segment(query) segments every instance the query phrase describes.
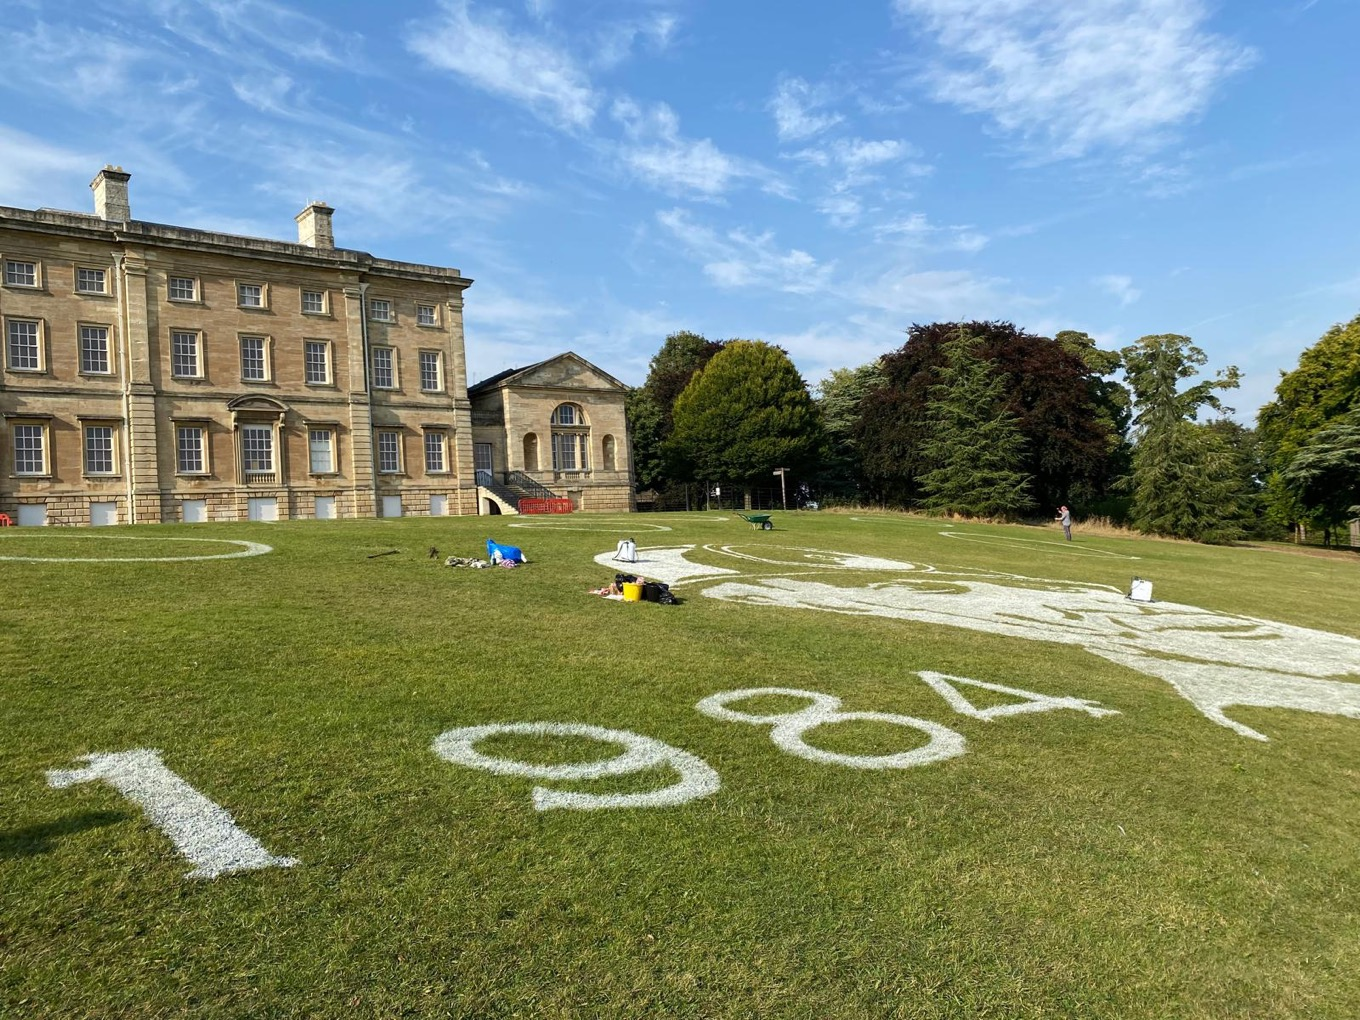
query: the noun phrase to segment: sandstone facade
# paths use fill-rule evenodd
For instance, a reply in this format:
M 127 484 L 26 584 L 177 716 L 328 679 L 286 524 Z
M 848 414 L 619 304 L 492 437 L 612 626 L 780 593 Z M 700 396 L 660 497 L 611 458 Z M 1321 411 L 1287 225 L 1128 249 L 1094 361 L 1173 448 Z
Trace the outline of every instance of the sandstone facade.
M 463 292 L 473 283 L 455 269 L 401 262 L 334 247 L 331 208 L 315 202 L 298 215 L 298 243 L 242 237 L 131 220 L 127 174 L 109 166 L 94 179 L 96 214 L 0 208 L 0 317 L 5 358 L 0 379 L 0 512 L 25 523 L 94 524 L 478 513 L 472 421 L 463 332 Z M 609 403 L 607 428 L 623 442 L 626 428 Z M 577 405 L 589 404 L 594 392 L 576 396 Z
M 476 465 L 500 482 L 512 482 L 519 473 L 569 499 L 576 510 L 629 512 L 636 509 L 630 444 L 625 409 L 627 386 L 575 353 L 568 352 L 530 366 L 501 373 L 468 388 L 472 406 L 472 427 Z

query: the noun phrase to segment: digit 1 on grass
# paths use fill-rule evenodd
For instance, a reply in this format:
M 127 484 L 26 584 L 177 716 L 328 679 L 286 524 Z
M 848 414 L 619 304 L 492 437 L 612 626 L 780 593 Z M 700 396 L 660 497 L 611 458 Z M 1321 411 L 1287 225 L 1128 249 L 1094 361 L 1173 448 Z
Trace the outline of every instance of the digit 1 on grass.
M 238 827 L 229 813 L 196 790 L 164 765 L 157 750 L 138 749 L 129 751 L 86 755 L 87 766 L 72 770 L 50 770 L 46 773 L 49 786 L 60 789 L 87 782 L 104 781 L 143 810 L 150 822 L 163 832 L 195 867 L 186 878 L 214 878 L 231 873 L 275 867 L 290 867 L 298 862 L 296 858 L 272 856 L 258 841 Z

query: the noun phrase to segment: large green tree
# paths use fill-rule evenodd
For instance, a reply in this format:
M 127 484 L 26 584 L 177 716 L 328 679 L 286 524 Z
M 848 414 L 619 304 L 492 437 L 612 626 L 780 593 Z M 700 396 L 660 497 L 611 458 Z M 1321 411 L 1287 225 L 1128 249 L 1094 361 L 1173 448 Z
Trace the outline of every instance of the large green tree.
M 699 334 L 687 331 L 679 331 L 668 336 L 650 362 L 648 375 L 643 385 L 630 391 L 626 406 L 629 422 L 636 485 L 641 490 L 652 489 L 663 490 L 672 482 L 686 476 L 685 465 L 673 463 L 668 457 L 666 441 L 672 430 L 674 401 L 693 377 L 723 346 L 722 341 L 711 341 Z
M 826 451 L 816 475 L 814 484 L 820 498 L 859 500 L 863 497 L 862 462 L 857 437 L 857 428 L 861 406 L 866 395 L 885 380 L 881 364 L 878 360 L 855 368 L 837 368 L 819 384 L 816 400 L 826 435 Z
M 1296 496 L 1299 502 L 1325 530 L 1329 540 L 1332 529 L 1360 515 L 1360 407 L 1319 430 L 1298 450 L 1280 474 L 1282 480 Z
M 939 374 L 940 382 L 931 388 L 929 411 L 930 433 L 922 451 L 934 466 L 920 478 L 926 509 L 977 517 L 1014 517 L 1031 506 L 1028 476 L 1016 468 L 1024 462 L 1024 438 L 1006 404 L 1006 380 L 995 371 L 995 366 L 975 354 L 982 340 L 963 331 L 944 345 L 946 361 Z
M 1146 532 L 1209 542 L 1229 541 L 1242 535 L 1243 502 L 1251 496 L 1244 489 L 1234 451 L 1222 434 L 1194 423 L 1203 407 L 1228 412 L 1214 391 L 1237 387 L 1240 372 L 1232 365 L 1209 378 L 1181 388 L 1182 381 L 1196 378 L 1208 357 L 1186 337 L 1174 334 L 1148 335 L 1122 350 L 1126 377 L 1135 399 L 1135 445 L 1132 464 L 1133 524 Z
M 773 469 L 786 466 L 797 479 L 804 478 L 817 459 L 824 442 L 819 416 L 802 378 L 784 350 L 760 341 L 731 340 L 697 373 L 675 401 L 672 432 L 665 445 L 674 462 L 685 465 L 691 478 L 708 483 L 730 481 L 747 486 L 770 485 Z
M 1004 321 L 912 325 L 905 345 L 881 358 L 886 381 L 864 397 L 855 438 L 863 457 L 864 482 L 872 498 L 908 506 L 922 499 L 921 477 L 934 467 L 922 450 L 930 435 L 929 406 L 932 387 L 938 384 L 945 362 L 944 345 L 962 333 L 979 339 L 976 356 L 989 364 L 991 372 L 1004 381 L 1006 405 L 1025 440 L 1023 461 L 1015 467 L 1031 479 L 1031 496 L 1041 505 L 1086 505 L 1105 492 L 1113 477 L 1111 452 L 1118 444 L 1115 428 L 1099 408 L 1092 383 L 1100 374 L 1077 353 L 1052 339 L 1027 333 Z
M 1282 528 L 1304 521 L 1326 526 L 1311 508 L 1300 502 L 1298 487 L 1285 481 L 1283 474 L 1297 453 L 1320 431 L 1360 405 L 1360 315 L 1347 323 L 1335 325 L 1301 355 L 1296 369 L 1283 374 L 1275 390 L 1275 399 L 1262 408 L 1258 416 L 1258 431 L 1268 471 L 1265 500 L 1270 521 Z

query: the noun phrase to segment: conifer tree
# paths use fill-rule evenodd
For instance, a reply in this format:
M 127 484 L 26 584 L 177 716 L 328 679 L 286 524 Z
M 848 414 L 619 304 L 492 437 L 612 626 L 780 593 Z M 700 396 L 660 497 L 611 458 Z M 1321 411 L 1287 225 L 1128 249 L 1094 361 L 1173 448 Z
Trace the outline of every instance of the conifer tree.
M 665 446 L 676 463 L 685 465 L 690 478 L 709 483 L 728 481 L 748 485 L 770 485 L 773 468 L 784 467 L 802 477 L 815 462 L 823 446 L 820 420 L 803 379 L 784 350 L 760 341 L 731 340 L 697 373 L 675 401 L 673 430 Z
M 1134 394 L 1137 411 L 1134 421 L 1136 441 L 1133 457 L 1133 524 L 1145 532 L 1208 542 L 1229 541 L 1240 536 L 1247 497 L 1238 467 L 1238 457 L 1221 435 L 1193 422 L 1203 407 L 1227 412 L 1214 390 L 1236 388 L 1240 375 L 1234 365 L 1181 391 L 1180 380 L 1194 378 L 1208 357 L 1184 335 L 1149 335 L 1122 350 L 1127 380 Z
M 929 437 L 921 449 L 931 468 L 920 478 L 926 509 L 979 517 L 1013 517 L 1031 506 L 1030 479 L 1019 467 L 1024 461 L 1025 441 L 1014 416 L 1005 409 L 1005 381 L 992 364 L 976 355 L 979 339 L 961 331 L 943 346 L 947 360 L 940 373 L 940 382 L 931 388 L 928 411 Z

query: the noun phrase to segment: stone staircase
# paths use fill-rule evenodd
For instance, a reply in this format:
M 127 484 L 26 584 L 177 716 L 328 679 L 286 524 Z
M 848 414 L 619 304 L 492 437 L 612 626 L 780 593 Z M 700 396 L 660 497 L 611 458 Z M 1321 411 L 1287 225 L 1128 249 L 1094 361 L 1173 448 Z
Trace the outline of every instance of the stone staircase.
M 488 470 L 476 470 L 475 476 L 478 487 L 489 497 L 499 504 L 504 514 L 519 514 L 521 500 L 561 500 L 565 499 L 523 472 L 516 471 L 508 472 L 503 482 L 497 481 L 493 472 Z

